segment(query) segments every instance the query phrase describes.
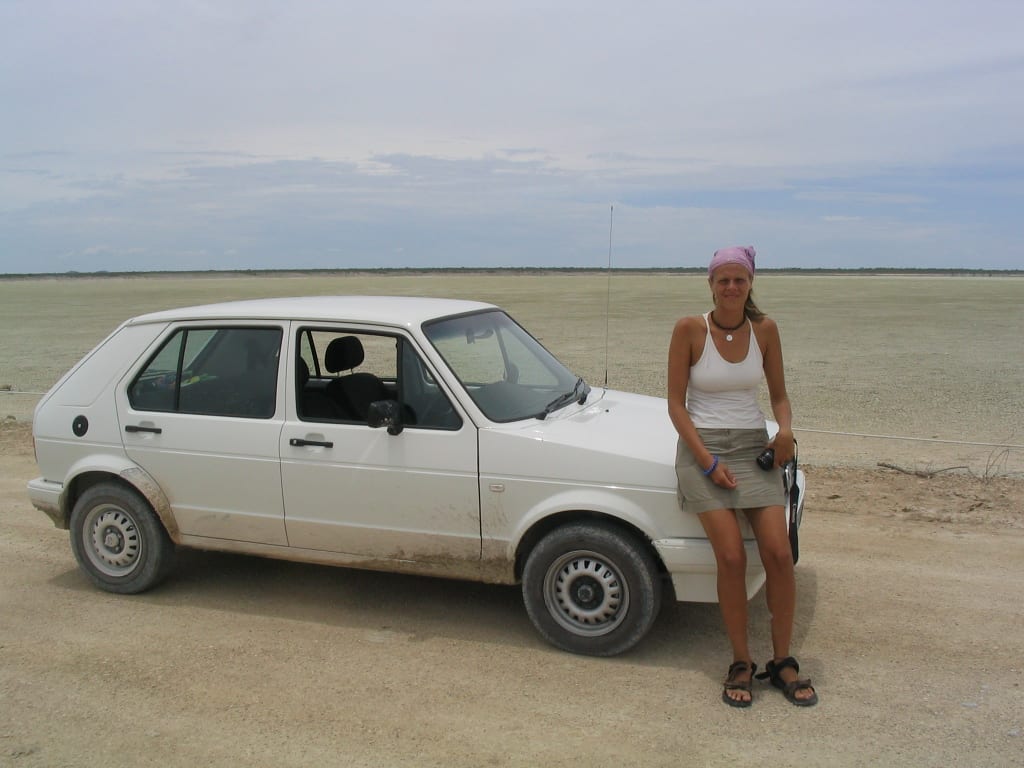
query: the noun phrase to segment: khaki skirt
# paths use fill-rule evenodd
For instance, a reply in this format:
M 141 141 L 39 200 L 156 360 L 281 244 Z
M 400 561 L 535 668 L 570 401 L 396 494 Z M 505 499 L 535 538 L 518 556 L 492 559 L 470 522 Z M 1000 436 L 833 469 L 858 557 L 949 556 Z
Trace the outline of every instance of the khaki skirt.
M 762 470 L 756 463 L 756 458 L 764 449 L 769 441 L 766 429 L 697 429 L 706 448 L 730 469 L 737 482 L 737 488 L 727 489 L 717 485 L 708 477 L 703 475 L 703 467 L 698 465 L 691 451 L 680 438 L 677 445 L 676 466 L 679 499 L 684 511 L 698 514 L 716 509 L 748 509 L 772 506 L 784 506 L 785 500 L 781 469 Z

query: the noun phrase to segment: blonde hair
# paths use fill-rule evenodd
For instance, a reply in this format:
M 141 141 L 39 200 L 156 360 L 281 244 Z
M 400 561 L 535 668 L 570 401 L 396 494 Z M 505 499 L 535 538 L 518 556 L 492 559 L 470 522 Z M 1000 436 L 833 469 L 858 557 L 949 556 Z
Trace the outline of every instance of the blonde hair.
M 759 308 L 754 301 L 752 293 L 753 289 L 751 288 L 744 306 L 744 313 L 747 318 L 754 322 L 758 322 L 766 316 Z

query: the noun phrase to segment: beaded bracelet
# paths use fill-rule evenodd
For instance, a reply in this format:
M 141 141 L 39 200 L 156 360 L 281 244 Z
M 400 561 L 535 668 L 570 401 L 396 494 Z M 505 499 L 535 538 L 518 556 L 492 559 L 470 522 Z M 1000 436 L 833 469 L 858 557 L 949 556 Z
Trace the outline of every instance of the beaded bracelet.
M 708 469 L 703 471 L 703 476 L 710 476 L 714 471 L 717 467 L 719 463 L 719 457 L 716 455 L 714 455 L 712 464 Z

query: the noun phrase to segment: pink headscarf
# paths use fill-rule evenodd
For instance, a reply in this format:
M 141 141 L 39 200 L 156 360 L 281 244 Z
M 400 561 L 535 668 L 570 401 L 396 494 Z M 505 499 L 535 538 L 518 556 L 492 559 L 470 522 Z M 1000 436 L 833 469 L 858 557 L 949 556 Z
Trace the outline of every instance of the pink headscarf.
M 714 271 L 718 268 L 726 264 L 738 264 L 746 268 L 749 273 L 753 277 L 755 270 L 755 258 L 756 252 L 753 246 L 736 246 L 717 250 L 714 254 L 708 269 L 708 274 L 710 278 Z

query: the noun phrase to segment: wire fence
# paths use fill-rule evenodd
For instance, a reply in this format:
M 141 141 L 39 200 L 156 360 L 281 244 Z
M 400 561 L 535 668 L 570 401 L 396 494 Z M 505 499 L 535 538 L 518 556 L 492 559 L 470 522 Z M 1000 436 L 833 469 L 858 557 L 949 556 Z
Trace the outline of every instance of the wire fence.
M 1015 449 L 1024 449 L 1024 445 L 1008 443 L 997 443 L 917 437 L 911 436 L 874 434 L 794 427 L 794 432 L 803 432 L 836 436 L 853 437 L 901 441 L 907 441 L 966 446 Z

